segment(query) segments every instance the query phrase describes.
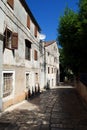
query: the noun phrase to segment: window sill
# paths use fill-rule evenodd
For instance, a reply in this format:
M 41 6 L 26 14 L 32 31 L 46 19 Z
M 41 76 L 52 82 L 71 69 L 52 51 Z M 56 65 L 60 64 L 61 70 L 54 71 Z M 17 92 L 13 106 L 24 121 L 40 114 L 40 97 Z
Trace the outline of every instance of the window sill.
M 10 95 L 6 97 L 3 97 L 3 102 L 5 102 L 13 98 L 13 94 Z
M 7 49 L 11 50 L 15 50 L 15 48 L 4 47 Z

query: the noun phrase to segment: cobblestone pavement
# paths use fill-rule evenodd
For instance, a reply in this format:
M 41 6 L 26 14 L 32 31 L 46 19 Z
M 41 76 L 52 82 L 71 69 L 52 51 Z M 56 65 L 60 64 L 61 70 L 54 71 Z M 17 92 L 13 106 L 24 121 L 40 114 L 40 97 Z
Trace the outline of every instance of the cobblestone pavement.
M 48 90 L 46 91 L 41 94 L 33 99 L 25 102 L 19 106 L 15 107 L 14 110 L 10 111 L 12 109 L 8 109 L 10 110 L 5 112 L 6 113 L 1 114 L 0 121 L 0 130 L 87 130 L 87 110 L 84 106 L 77 93 L 75 89 L 73 88 L 54 88 L 56 89 Z

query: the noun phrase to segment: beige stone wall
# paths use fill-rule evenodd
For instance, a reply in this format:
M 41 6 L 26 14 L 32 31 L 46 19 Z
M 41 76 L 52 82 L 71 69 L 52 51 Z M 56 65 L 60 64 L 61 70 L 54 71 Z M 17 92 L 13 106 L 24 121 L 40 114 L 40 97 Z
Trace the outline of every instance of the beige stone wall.
M 3 109 L 3 111 L 7 108 L 15 104 L 19 103 L 24 100 L 25 100 L 25 92 L 23 93 L 18 94 L 20 95 L 15 95 L 15 97 L 13 98 L 11 98 L 5 101 L 3 101 L 2 111 Z
M 4 111 L 4 110 L 12 105 L 13 105 L 13 99 L 10 99 L 8 100 L 4 102 L 3 101 L 2 111 Z
M 20 102 L 24 100 L 25 100 L 28 89 L 27 91 L 26 86 L 26 72 L 29 72 L 31 77 L 29 78 L 31 78 L 30 82 L 29 86 L 30 84 L 30 89 L 32 94 L 32 85 L 34 90 L 35 88 L 34 89 L 35 85 L 35 77 L 34 76 L 36 75 L 34 75 L 36 72 L 39 73 L 37 69 L 32 71 L 31 69 L 23 67 L 19 67 L 15 66 L 4 65 L 3 68 L 5 70 L 9 70 L 7 71 L 13 70 L 15 73 L 15 83 L 13 87 L 13 89 L 14 87 L 13 92 L 10 98 L 9 97 L 5 98 L 3 98 L 3 110 L 4 110 L 10 106 L 12 106 L 12 105 Z

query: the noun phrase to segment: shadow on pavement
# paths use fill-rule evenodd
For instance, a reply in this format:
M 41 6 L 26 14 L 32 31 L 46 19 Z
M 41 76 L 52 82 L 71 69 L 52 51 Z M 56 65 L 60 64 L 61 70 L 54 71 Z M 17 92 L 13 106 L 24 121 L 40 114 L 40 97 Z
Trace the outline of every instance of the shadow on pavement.
M 82 103 L 77 92 L 76 92 L 75 88 L 69 87 L 68 88 L 64 86 L 64 87 L 59 86 L 59 88 L 56 88 L 48 90 L 35 97 L 30 99 L 21 105 L 16 108 L 12 111 L 7 112 L 3 113 L 1 117 L 0 118 L 0 130 L 87 130 L 87 112 Z

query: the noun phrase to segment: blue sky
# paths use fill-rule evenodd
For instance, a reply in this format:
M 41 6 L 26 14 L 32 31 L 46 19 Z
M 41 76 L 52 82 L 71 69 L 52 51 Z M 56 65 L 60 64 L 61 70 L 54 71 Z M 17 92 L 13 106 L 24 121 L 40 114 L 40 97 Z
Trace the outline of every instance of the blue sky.
M 40 26 L 41 30 L 42 30 L 41 33 L 46 35 L 46 39 L 45 40 L 47 41 L 56 40 L 57 36 L 57 30 L 59 22 L 60 15 L 61 16 L 62 16 L 64 12 L 65 7 L 67 6 L 75 11 L 79 10 L 78 9 L 78 0 L 26 0 L 26 1 L 28 5 L 36 20 Z

